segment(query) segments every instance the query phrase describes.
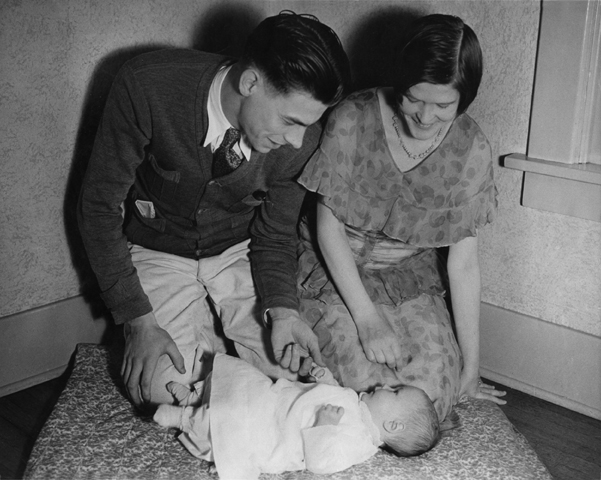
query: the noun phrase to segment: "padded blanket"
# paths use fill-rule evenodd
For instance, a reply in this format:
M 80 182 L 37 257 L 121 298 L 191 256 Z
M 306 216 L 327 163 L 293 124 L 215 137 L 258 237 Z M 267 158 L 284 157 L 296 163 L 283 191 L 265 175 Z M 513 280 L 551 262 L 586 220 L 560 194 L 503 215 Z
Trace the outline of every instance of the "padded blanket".
M 147 417 L 140 416 L 124 396 L 119 375 L 118 355 L 110 349 L 98 345 L 80 344 L 77 349 L 74 368 L 66 386 L 35 444 L 24 475 L 25 479 L 86 479 L 95 478 L 118 479 L 162 479 L 217 480 L 217 475 L 209 472 L 209 464 L 190 455 L 175 437 L 176 429 L 165 430 Z M 309 472 L 290 472 L 279 475 L 261 475 L 264 480 L 325 479 L 363 480 L 368 479 L 469 479 L 548 479 L 552 478 L 524 437 L 515 429 L 497 405 L 487 401 L 470 400 L 455 407 L 461 421 L 461 428 L 454 430 L 429 452 L 418 457 L 399 458 L 382 451 L 366 462 L 339 473 L 327 476 L 313 474 Z

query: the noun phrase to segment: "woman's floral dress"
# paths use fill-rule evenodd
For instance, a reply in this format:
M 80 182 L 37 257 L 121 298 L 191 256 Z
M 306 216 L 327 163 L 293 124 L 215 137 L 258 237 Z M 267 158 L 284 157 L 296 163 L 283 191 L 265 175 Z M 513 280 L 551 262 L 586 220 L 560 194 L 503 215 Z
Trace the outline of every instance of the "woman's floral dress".
M 438 148 L 410 171 L 402 172 L 396 165 L 387 146 L 376 88 L 353 93 L 332 111 L 320 148 L 306 166 L 298 181 L 310 191 L 317 192 L 339 220 L 345 224 L 347 236 L 363 283 L 380 316 L 388 320 L 401 342 L 404 366 L 398 371 L 366 359 L 354 321 L 331 280 L 317 247 L 311 214 L 304 218 L 300 226 L 299 263 L 298 283 L 301 315 L 317 334 L 324 360 L 342 385 L 361 391 L 380 385 L 410 384 L 424 389 L 434 402 L 440 419 L 444 418 L 456 402 L 460 386 L 461 357 L 445 300 L 444 265 L 436 248 L 452 245 L 467 237 L 477 235 L 477 229 L 492 221 L 496 208 L 496 189 L 494 184 L 490 144 L 477 124 L 466 114 L 458 116 Z

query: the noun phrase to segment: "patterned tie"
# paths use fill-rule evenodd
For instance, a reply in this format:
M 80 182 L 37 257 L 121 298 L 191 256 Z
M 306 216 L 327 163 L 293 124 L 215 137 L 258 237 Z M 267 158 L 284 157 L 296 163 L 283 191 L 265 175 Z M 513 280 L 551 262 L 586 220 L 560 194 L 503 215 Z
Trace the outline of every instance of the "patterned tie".
M 242 162 L 242 158 L 233 150 L 233 146 L 240 140 L 240 131 L 230 127 L 226 132 L 223 141 L 213 154 L 213 176 L 216 178 L 227 174 L 235 170 Z

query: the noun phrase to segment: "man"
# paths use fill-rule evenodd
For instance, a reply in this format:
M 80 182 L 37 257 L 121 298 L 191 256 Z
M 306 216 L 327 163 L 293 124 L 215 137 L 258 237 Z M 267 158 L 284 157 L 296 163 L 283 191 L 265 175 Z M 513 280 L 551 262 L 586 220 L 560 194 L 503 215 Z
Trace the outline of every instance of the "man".
M 296 292 L 296 225 L 304 191 L 294 180 L 317 146 L 321 130 L 318 121 L 328 107 L 342 99 L 349 76 L 348 60 L 335 33 L 313 17 L 285 12 L 263 21 L 250 36 L 243 56 L 239 61 L 192 50 L 165 50 L 142 55 L 128 62 L 119 72 L 107 102 L 84 182 L 78 209 L 80 231 L 104 299 L 117 324 L 124 324 L 125 348 L 121 374 L 134 405 L 170 403 L 174 400 L 164 386 L 170 381 L 189 384 L 199 380 L 208 366 L 202 358 L 226 348 L 219 329 L 233 342 L 239 356 L 272 377 L 307 375 L 312 359 L 322 364 L 315 334 L 299 319 Z

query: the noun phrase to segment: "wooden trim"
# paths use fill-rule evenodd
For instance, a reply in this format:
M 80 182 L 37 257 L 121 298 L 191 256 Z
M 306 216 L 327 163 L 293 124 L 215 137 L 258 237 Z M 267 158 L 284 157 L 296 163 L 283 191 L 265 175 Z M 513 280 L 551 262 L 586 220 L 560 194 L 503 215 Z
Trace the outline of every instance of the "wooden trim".
M 482 302 L 481 315 L 481 374 L 487 378 L 594 418 L 601 419 L 601 338 Z M 18 391 L 59 376 L 65 370 L 78 343 L 101 343 L 110 330 L 111 320 L 106 316 L 101 316 L 80 296 L 0 319 L 0 397 Z
M 538 47 L 528 148 L 529 156 L 565 163 L 586 163 L 591 129 L 594 120 L 592 104 L 600 100 L 595 98 L 595 87 L 599 73 L 597 61 L 600 37 L 598 23 L 600 0 L 577 1 L 567 0 L 542 0 Z
M 504 157 L 504 167 L 525 171 L 521 202 L 523 206 L 598 222 L 601 222 L 601 165 L 587 164 L 563 164 L 556 162 L 530 158 L 521 154 L 512 154 Z
M 530 157 L 523 154 L 514 153 L 504 157 L 503 166 L 509 168 L 570 180 L 598 185 L 601 185 L 601 165 L 591 164 L 568 164 L 562 163 Z
M 81 295 L 38 308 L 0 318 L 0 396 L 7 395 L 57 377 L 63 373 L 68 365 L 78 343 L 102 343 L 112 323 L 108 315 L 96 305 L 90 305 Z
M 24 390 L 42 383 L 52 380 L 61 376 L 66 371 L 70 364 L 65 364 L 31 377 L 21 379 L 13 383 L 0 387 L 0 397 Z
M 601 418 L 601 338 L 486 303 L 481 304 L 481 375 L 491 380 L 597 419 Z

